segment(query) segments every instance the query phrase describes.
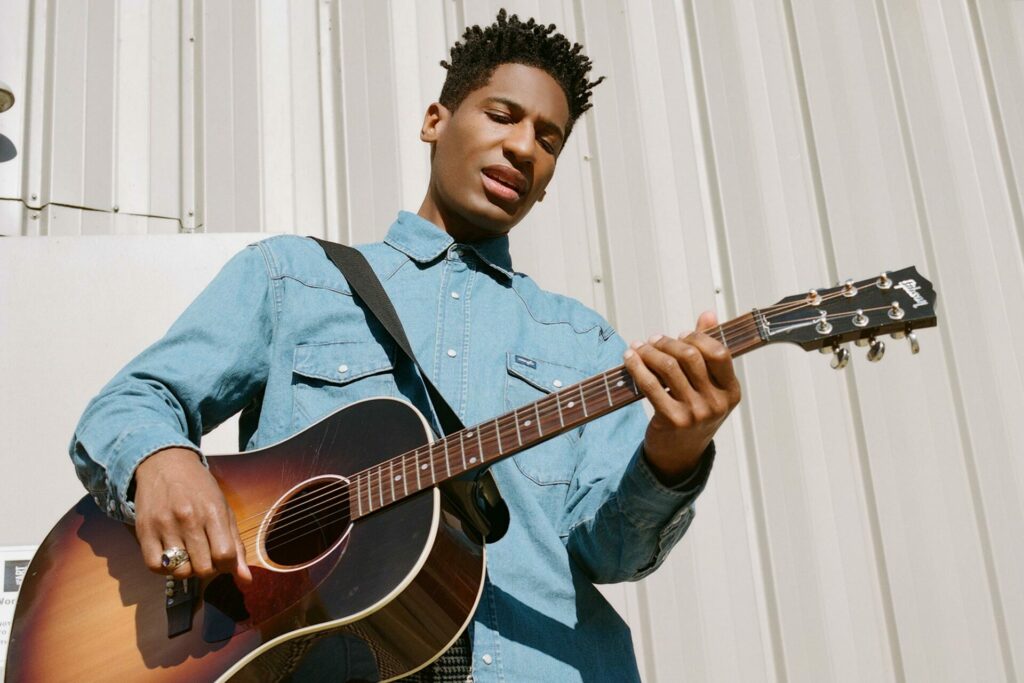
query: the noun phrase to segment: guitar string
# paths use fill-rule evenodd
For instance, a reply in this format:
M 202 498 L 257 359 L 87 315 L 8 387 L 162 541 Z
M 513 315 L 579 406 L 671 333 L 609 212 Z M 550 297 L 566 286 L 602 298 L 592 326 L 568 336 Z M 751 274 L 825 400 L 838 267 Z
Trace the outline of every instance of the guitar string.
M 319 508 L 330 507 L 339 500 L 351 498 L 351 483 L 355 483 L 357 487 L 356 494 L 362 496 L 359 492 L 359 483 L 368 484 L 368 489 L 372 488 L 373 470 L 377 470 L 379 497 L 383 501 L 384 465 L 393 473 L 395 464 L 399 464 L 400 476 L 405 478 L 408 482 L 408 472 L 405 461 L 409 456 L 414 455 L 418 464 L 420 451 L 426 448 L 426 454 L 430 456 L 430 460 L 427 464 L 447 464 L 451 458 L 443 456 L 435 456 L 436 445 L 442 444 L 440 440 L 433 444 L 415 449 L 365 470 L 355 473 L 350 479 L 350 485 L 343 487 L 340 492 L 332 492 L 336 487 L 329 486 L 318 489 L 316 494 L 303 493 L 291 499 L 288 504 L 295 506 L 302 502 L 303 507 L 293 513 L 279 517 L 275 520 L 275 532 L 290 525 L 281 522 L 292 517 L 294 523 L 300 523 L 304 520 L 314 519 L 313 524 L 319 528 L 319 524 L 324 521 L 315 516 L 321 512 L 308 506 L 312 503 L 316 503 Z M 542 420 L 546 417 L 553 417 L 560 407 L 557 401 L 552 401 L 541 399 L 533 411 L 528 411 L 532 404 L 516 410 L 504 417 L 504 424 L 501 420 L 497 420 L 493 437 L 489 432 L 487 438 L 481 442 L 486 442 L 487 446 L 497 445 L 501 442 L 499 432 L 515 426 L 519 419 L 519 413 L 532 412 L 539 415 L 539 403 L 553 403 L 551 407 L 545 407 Z M 622 367 L 602 374 L 601 378 L 596 378 L 580 383 L 583 387 L 576 385 L 566 388 L 560 395 L 574 396 L 578 393 L 582 394 L 582 401 L 588 403 L 599 394 L 604 392 L 604 376 L 608 374 L 614 374 L 617 369 L 621 375 Z M 392 503 L 409 495 L 407 483 L 403 483 L 401 487 L 403 492 L 399 495 L 394 489 L 394 483 L 388 475 L 388 487 L 391 491 Z M 773 307 L 777 310 L 785 308 L 793 309 L 811 305 L 809 302 L 793 303 L 789 305 Z M 460 435 L 460 453 L 464 447 L 464 439 L 474 431 L 466 429 L 464 433 L 453 434 L 448 438 Z M 367 497 L 368 506 L 370 512 L 374 511 L 372 490 L 367 490 Z M 819 316 L 807 319 L 786 321 L 792 324 L 820 320 Z M 426 489 L 420 483 L 413 487 L 413 494 Z M 851 311 L 829 315 L 828 318 L 842 317 L 851 313 Z M 246 528 L 247 533 L 258 532 L 259 526 Z M 870 312 L 887 309 L 885 306 L 863 310 Z M 265 516 L 265 512 L 253 515 L 247 519 Z M 828 298 L 842 295 L 841 290 Z M 736 347 L 739 343 L 734 339 L 731 346 Z M 538 431 L 538 436 L 543 433 L 542 426 Z M 382 502 L 379 509 L 387 504 Z M 470 459 L 475 462 L 475 455 Z M 485 451 L 490 449 L 485 447 Z M 487 423 L 483 424 L 488 427 Z
M 276 517 L 274 530 L 276 535 L 287 528 L 292 538 L 315 532 L 325 524 L 332 523 L 349 515 L 351 503 L 351 485 L 339 487 L 335 486 L 327 486 L 313 494 L 301 494 L 289 501 L 289 505 L 297 505 L 300 501 L 305 504 L 293 514 Z M 426 454 L 430 456 L 435 466 L 440 462 L 444 462 L 444 456 L 434 457 L 434 453 L 441 450 L 437 448 L 439 442 L 418 448 L 396 457 L 396 462 L 386 461 L 377 466 L 379 480 L 378 489 L 383 487 L 383 474 L 384 464 L 393 473 L 393 465 L 398 464 L 403 477 L 408 481 L 408 469 L 405 460 L 415 455 L 415 462 L 419 464 L 421 451 L 426 450 Z M 489 435 L 480 441 L 488 446 L 497 445 L 498 437 L 496 430 L 510 431 L 517 421 L 521 420 L 521 415 L 540 415 L 539 403 L 558 403 L 550 396 L 540 400 L 535 408 L 533 403 L 522 407 L 505 416 L 504 424 L 498 420 L 494 436 Z M 565 389 L 560 395 L 574 396 L 579 393 L 583 397 L 580 401 L 588 404 L 600 394 L 605 393 L 603 377 L 597 379 L 593 378 L 577 385 Z M 418 483 L 410 494 L 405 484 L 401 487 L 404 492 L 400 495 L 395 491 L 391 503 L 424 490 L 436 484 L 432 481 L 426 488 Z M 467 429 L 463 432 L 457 432 L 448 438 L 458 437 L 461 453 L 465 439 L 476 431 Z M 553 417 L 558 406 L 556 404 L 553 409 L 545 407 L 543 417 Z M 340 507 L 334 516 L 320 516 L 325 510 L 334 507 Z M 603 374 L 623 376 L 623 368 L 619 367 Z M 804 322 L 811 322 L 821 319 L 816 316 L 789 323 Z M 373 512 L 372 493 L 367 493 L 368 506 Z M 870 312 L 887 309 L 887 306 L 864 310 Z M 832 314 L 832 318 L 849 315 L 850 312 Z M 538 428 L 537 436 L 543 435 L 543 421 Z M 388 489 L 392 488 L 393 483 L 388 475 Z M 281 544 L 268 544 L 266 548 L 271 549 Z M 531 421 L 527 419 L 523 426 L 529 427 Z M 347 501 L 349 506 L 334 504 Z M 382 503 L 378 509 L 387 505 L 381 497 Z M 372 475 L 365 470 L 368 479 L 372 479 Z M 472 456 L 470 461 L 475 461 L 476 456 Z M 302 501 L 303 496 L 310 500 Z M 309 506 L 315 502 L 317 507 Z M 609 407 L 602 406 L 603 411 Z
M 315 494 L 304 493 L 288 501 L 292 505 L 296 505 L 302 501 L 305 505 L 294 513 L 276 518 L 275 523 L 275 531 L 292 526 L 288 531 L 294 535 L 295 531 L 300 530 L 312 525 L 312 530 L 297 535 L 299 536 L 315 531 L 331 520 L 317 516 L 326 508 L 330 508 L 338 501 L 351 503 L 351 486 L 347 486 L 338 491 L 338 487 L 326 486 Z M 557 402 L 541 400 L 533 411 L 528 410 L 533 404 L 518 409 L 505 417 L 504 424 L 497 420 L 493 438 L 489 433 L 487 438 L 481 441 L 489 446 L 499 444 L 498 430 L 504 431 L 510 427 L 514 427 L 520 418 L 520 414 L 528 413 L 539 414 L 539 403 L 544 402 L 557 403 L 553 408 L 545 408 L 544 417 L 553 417 L 555 411 L 558 407 Z M 578 392 L 582 395 L 582 401 L 587 403 L 601 393 L 604 384 L 602 375 L 601 381 L 591 380 L 565 389 L 561 394 L 573 396 Z M 400 462 L 399 469 L 408 481 L 408 472 L 405 461 L 410 455 L 414 455 L 418 464 L 420 452 L 425 447 L 421 447 L 397 457 L 391 460 Z M 383 466 L 387 464 L 389 470 L 393 473 L 396 462 L 386 461 L 376 466 L 378 473 L 378 490 L 383 488 Z M 446 463 L 444 456 L 434 457 L 439 441 L 426 447 L 426 451 L 435 466 L 440 462 Z M 410 495 L 406 484 L 402 485 L 403 494 L 399 495 L 393 488 L 393 483 L 388 476 L 388 488 L 392 490 L 392 503 Z M 372 473 L 373 467 L 353 475 L 352 481 L 365 474 L 366 483 L 372 484 Z M 457 433 L 450 436 L 460 435 L 460 452 L 462 452 L 465 438 L 474 432 L 466 429 L 464 433 Z M 367 492 L 367 499 L 371 513 L 374 509 L 372 492 Z M 791 323 L 802 322 L 812 322 L 821 318 L 817 316 L 799 321 L 787 321 Z M 425 489 L 421 484 L 416 484 L 412 493 L 416 493 Z M 863 310 L 870 312 L 887 309 L 887 306 Z M 848 315 L 850 312 L 832 314 L 832 318 Z M 381 506 L 375 509 L 379 509 L 389 504 L 383 502 L 383 496 L 381 491 Z M 615 374 L 616 369 L 622 374 L 621 367 L 603 374 Z M 315 502 L 320 509 L 311 508 L 309 504 Z M 341 508 L 341 515 L 346 516 L 344 504 Z M 542 435 L 543 431 L 542 426 L 538 429 L 538 436 Z M 290 518 L 290 522 L 282 524 L 282 521 Z M 258 527 L 254 527 L 249 530 L 254 530 L 258 532 Z M 524 426 L 529 426 L 529 420 L 527 420 Z M 298 529 L 294 528 L 296 524 L 300 525 Z M 475 462 L 475 455 L 470 459 Z M 304 497 L 310 500 L 301 501 Z M 733 346 L 737 345 L 734 340 Z
M 397 460 L 402 473 L 399 477 L 408 477 L 404 461 L 411 455 L 415 455 L 417 463 L 419 462 L 419 452 L 424 447 L 420 447 L 372 467 L 353 474 L 349 481 L 358 484 L 363 482 L 372 486 L 373 470 L 377 470 L 379 479 L 378 488 L 382 488 L 384 475 L 383 471 L 385 464 L 392 473 Z M 746 315 L 734 321 L 718 326 L 717 333 L 728 337 L 733 336 L 738 332 L 746 333 L 751 329 L 755 334 L 746 334 L 738 339 L 734 337 L 729 346 L 736 347 L 747 341 L 760 337 L 756 321 L 752 321 L 753 315 Z M 292 498 L 288 503 L 292 505 L 316 503 L 319 499 L 327 497 L 326 505 L 330 506 L 337 499 L 350 497 L 351 485 L 345 487 L 342 493 L 331 493 L 332 486 L 323 487 L 323 492 L 319 488 L 316 494 L 304 493 Z M 613 373 L 620 368 L 601 374 L 600 379 L 592 379 L 581 383 L 582 389 L 577 384 L 558 393 L 562 395 L 574 395 L 581 392 L 583 402 L 588 403 L 590 399 L 603 392 L 604 379 L 605 375 Z M 760 311 L 764 316 L 766 312 L 771 312 L 773 318 L 777 317 L 783 313 L 805 307 L 813 307 L 824 301 L 843 296 L 843 289 L 839 288 L 833 293 L 821 296 L 821 301 L 811 302 L 806 299 L 773 306 Z M 519 419 L 518 414 L 531 406 L 526 406 L 504 417 L 504 425 L 500 419 L 496 422 L 495 436 L 487 436 L 488 445 L 499 442 L 500 437 L 499 432 L 508 427 L 515 427 Z M 442 442 L 441 440 L 425 448 L 431 460 L 426 464 L 443 464 L 447 465 L 451 458 L 443 456 L 434 457 L 434 446 Z M 560 407 L 557 401 L 546 401 L 542 399 L 537 404 L 548 402 L 555 404 L 545 408 L 542 420 L 546 417 L 553 417 Z M 317 514 L 306 509 L 302 509 L 289 516 L 304 519 Z M 396 490 L 392 495 L 392 502 L 409 495 L 407 483 L 402 483 L 403 494 L 399 497 Z M 820 315 L 808 319 L 786 321 L 791 324 L 798 324 L 804 322 L 810 322 L 821 319 Z M 877 281 L 869 281 L 865 283 L 855 283 L 860 288 L 867 288 L 871 286 L 877 286 Z M 846 316 L 854 311 L 826 315 L 826 319 Z M 287 519 L 289 515 L 277 519 L 275 526 L 275 531 L 279 528 L 284 528 L 280 521 Z M 367 491 L 368 506 L 373 512 L 372 499 L 372 492 Z M 254 514 L 243 521 L 258 517 L 262 517 L 270 510 Z M 254 527 L 246 527 L 248 533 L 258 532 L 260 524 Z M 883 306 L 864 310 L 870 312 L 888 308 Z M 414 492 L 422 491 L 425 487 L 418 485 L 414 487 Z M 391 489 L 394 483 L 389 477 L 387 488 Z M 712 334 L 717 331 L 712 329 L 705 332 Z M 535 408 L 534 413 L 539 415 L 539 409 Z M 466 429 L 466 433 L 471 434 L 473 430 Z M 587 397 L 588 391 L 594 395 Z M 325 501 L 319 501 L 320 507 Z M 460 451 L 463 444 L 460 440 Z M 303 502 L 302 498 L 310 498 Z M 464 439 L 466 434 L 459 438 Z

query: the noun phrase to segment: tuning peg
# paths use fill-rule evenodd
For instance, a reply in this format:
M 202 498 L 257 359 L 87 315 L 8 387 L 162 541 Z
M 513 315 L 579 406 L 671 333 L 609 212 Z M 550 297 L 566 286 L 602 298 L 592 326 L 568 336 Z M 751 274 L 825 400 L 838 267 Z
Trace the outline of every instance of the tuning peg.
M 911 353 L 915 355 L 919 353 L 920 349 L 920 346 L 915 333 L 911 332 L 907 334 L 907 338 L 911 349 Z
M 867 353 L 867 359 L 871 362 L 877 362 L 881 360 L 885 353 L 885 343 L 872 337 L 870 341 L 870 347 Z
M 903 331 L 899 331 L 893 332 L 890 336 L 894 339 L 907 339 L 911 349 L 911 353 L 914 355 L 918 354 L 920 350 L 920 346 L 915 333 L 909 330 Z
M 833 357 L 830 362 L 830 366 L 834 369 L 839 370 L 844 368 L 848 365 L 850 357 L 850 353 L 847 348 L 836 345 L 832 347 L 833 353 Z

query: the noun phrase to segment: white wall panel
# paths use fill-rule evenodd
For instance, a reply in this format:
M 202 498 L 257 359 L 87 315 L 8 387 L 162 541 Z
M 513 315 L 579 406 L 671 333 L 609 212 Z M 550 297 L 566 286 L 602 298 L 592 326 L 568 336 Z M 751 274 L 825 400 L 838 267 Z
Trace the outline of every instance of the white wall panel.
M 551 23 L 585 45 L 605 83 L 595 90 L 593 110 L 577 123 L 546 199 L 512 235 L 516 267 L 602 311 L 630 339 L 686 330 L 706 307 L 730 317 L 810 287 L 915 263 L 938 286 L 940 329 L 921 332 L 922 354 L 912 358 L 905 342 L 892 341 L 883 363 L 869 365 L 855 348 L 852 368 L 836 374 L 822 356 L 776 347 L 738 361 L 746 399 L 719 437 L 720 455 L 693 529 L 658 573 L 640 584 L 606 587 L 604 592 L 631 624 L 645 681 L 1021 681 L 1024 673 L 1024 459 L 1024 374 L 1016 347 L 1024 325 L 1024 4 L 1018 0 L 558 0 L 387 0 L 187 0 L 150 2 L 11 0 L 0 4 L 0 79 L 16 88 L 16 108 L 0 116 L 0 130 L 17 154 L 0 165 L 0 235 L 151 234 L 173 232 L 293 232 L 358 242 L 378 239 L 399 208 L 417 209 L 429 174 L 429 149 L 417 139 L 423 111 L 439 92 L 445 71 L 437 64 L 468 24 L 490 22 L 500 6 Z

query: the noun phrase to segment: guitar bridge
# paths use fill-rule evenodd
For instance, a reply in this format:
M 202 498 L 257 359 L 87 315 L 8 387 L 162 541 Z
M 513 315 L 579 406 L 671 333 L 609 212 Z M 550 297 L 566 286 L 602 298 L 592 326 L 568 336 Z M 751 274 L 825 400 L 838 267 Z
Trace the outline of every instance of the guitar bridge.
M 195 603 L 198 597 L 198 581 L 195 577 L 179 580 L 168 575 L 165 586 L 165 607 L 167 619 L 168 637 L 173 637 L 191 630 Z

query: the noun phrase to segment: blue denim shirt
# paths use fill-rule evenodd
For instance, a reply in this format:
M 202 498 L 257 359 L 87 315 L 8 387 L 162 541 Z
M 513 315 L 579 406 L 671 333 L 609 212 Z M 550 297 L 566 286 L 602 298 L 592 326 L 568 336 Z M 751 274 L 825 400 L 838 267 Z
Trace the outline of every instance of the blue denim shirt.
M 133 520 L 133 504 L 126 498 L 137 464 L 155 451 L 172 445 L 198 450 L 202 435 L 241 409 L 240 449 L 254 449 L 278 442 L 349 402 L 373 396 L 402 396 L 434 420 L 422 384 L 409 364 L 396 363 L 396 349 L 385 332 L 354 303 L 350 287 L 312 239 L 279 235 L 253 245 L 236 255 L 163 337 L 124 368 L 87 407 L 69 449 L 79 475 L 100 506 L 118 519 Z M 487 548 L 488 579 L 471 628 L 475 681 L 639 681 L 629 629 L 593 584 L 637 579 L 655 570 L 692 521 L 694 499 L 704 487 L 714 453 L 710 448 L 696 477 L 672 490 L 658 483 L 640 454 L 647 418 L 638 402 L 495 465 L 491 468 L 512 516 L 507 535 Z M 360 247 L 391 297 L 419 361 L 466 425 L 475 424 L 621 363 L 625 344 L 602 317 L 573 299 L 543 291 L 529 277 L 513 271 L 506 236 L 474 244 L 456 244 L 445 232 L 414 214 L 402 212 L 382 242 Z

